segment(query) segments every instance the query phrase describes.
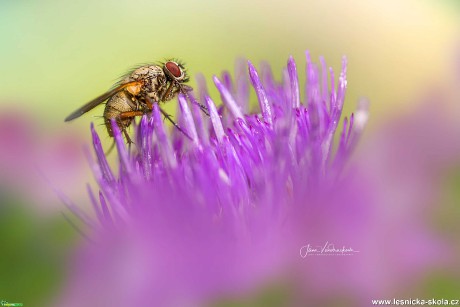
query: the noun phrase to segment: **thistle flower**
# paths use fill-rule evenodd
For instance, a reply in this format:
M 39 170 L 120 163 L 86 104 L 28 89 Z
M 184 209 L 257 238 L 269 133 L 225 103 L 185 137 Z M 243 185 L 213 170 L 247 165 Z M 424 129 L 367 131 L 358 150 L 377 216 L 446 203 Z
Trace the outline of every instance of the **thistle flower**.
M 302 100 L 296 62 L 290 57 L 282 74 L 282 82 L 276 81 L 268 65 L 264 64 L 259 71 L 248 61 L 249 79 L 240 64 L 234 81 L 226 71 L 221 78 L 212 77 L 223 104 L 219 108 L 208 94 L 203 79 L 199 81 L 199 100 L 209 109 L 209 117 L 203 115 L 194 95 L 179 96 L 178 123 L 190 138 L 176 129 L 169 138 L 157 106 L 150 115 L 143 116 L 135 130 L 135 148 L 127 148 L 117 125 L 113 123 L 114 135 L 119 161 L 118 176 L 109 166 L 98 136 L 92 126 L 91 130 L 97 161 L 88 156 L 100 189 L 98 197 L 89 189 L 97 220 L 88 216 L 71 203 L 70 207 L 90 229 L 91 243 L 81 250 L 73 277 L 64 299 L 66 306 L 81 305 L 82 299 L 98 306 L 133 304 L 163 306 L 200 306 L 221 295 L 252 289 L 281 276 L 292 263 L 298 261 L 298 250 L 303 233 L 297 232 L 304 221 L 301 217 L 309 214 L 312 204 L 320 202 L 341 180 L 341 173 L 367 121 L 367 106 L 365 102 L 360 103 L 356 114 L 344 119 L 337 147 L 332 146 L 342 113 L 347 85 L 346 74 L 347 62 L 344 57 L 338 80 L 322 58 L 319 66 L 312 63 L 307 52 L 305 96 Z M 250 83 L 255 91 L 261 112 L 248 113 Z

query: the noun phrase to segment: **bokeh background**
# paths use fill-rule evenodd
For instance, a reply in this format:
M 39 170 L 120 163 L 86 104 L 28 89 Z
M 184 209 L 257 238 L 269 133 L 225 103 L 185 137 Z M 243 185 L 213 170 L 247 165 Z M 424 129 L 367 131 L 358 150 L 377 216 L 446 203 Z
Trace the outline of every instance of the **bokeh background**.
M 93 182 L 81 147 L 90 143 L 89 123 L 101 124 L 102 106 L 70 124 L 62 121 L 73 110 L 106 90 L 128 69 L 140 63 L 154 62 L 173 57 L 186 61 L 193 87 L 196 74 L 203 73 L 211 87 L 210 76 L 232 69 L 238 56 L 249 59 L 254 63 L 268 61 L 276 72 L 280 71 L 289 55 L 296 57 L 302 82 L 305 50 L 309 50 L 315 61 L 321 55 L 338 72 L 342 55 L 349 58 L 348 89 L 345 113 L 351 113 L 360 97 L 367 97 L 371 102 L 371 116 L 363 144 L 386 127 L 409 118 L 430 122 L 430 108 L 440 109 L 436 118 L 447 126 L 443 131 L 458 131 L 448 125 L 460 115 L 458 88 L 460 84 L 460 2 L 455 0 L 321 1 L 286 0 L 282 1 L 127 1 L 94 1 L 20 0 L 0 2 L 0 251 L 0 299 L 36 306 L 45 305 L 59 290 L 59 286 L 65 278 L 67 258 L 80 239 L 61 214 L 67 212 L 52 191 L 51 186 L 58 188 L 83 207 L 89 206 L 84 184 Z M 443 166 L 440 178 L 442 196 L 438 201 L 431 227 L 459 246 L 453 234 L 458 233 L 460 172 L 458 159 Z M 458 276 L 434 272 L 407 291 L 437 297 L 460 294 Z M 460 135 L 451 134 L 431 136 L 443 143 L 454 144 L 460 142 Z M 415 128 L 406 139 L 426 139 Z M 171 102 L 168 107 L 173 113 L 176 105 Z M 404 142 L 398 146 L 418 146 Z M 102 125 L 98 130 L 104 134 Z

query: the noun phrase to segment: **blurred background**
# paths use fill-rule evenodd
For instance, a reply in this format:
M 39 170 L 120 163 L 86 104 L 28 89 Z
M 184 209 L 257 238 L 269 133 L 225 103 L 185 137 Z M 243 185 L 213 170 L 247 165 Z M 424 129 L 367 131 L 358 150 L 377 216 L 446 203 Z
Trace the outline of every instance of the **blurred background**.
M 232 71 L 237 57 L 249 58 L 255 64 L 265 61 L 270 63 L 276 75 L 285 66 L 289 54 L 297 60 L 300 79 L 304 80 L 305 51 L 309 50 L 314 61 L 322 54 L 330 66 L 339 72 L 342 55 L 349 59 L 347 96 L 345 114 L 351 113 L 360 97 L 367 97 L 371 102 L 370 121 L 363 142 L 384 127 L 401 118 L 415 116 L 428 100 L 435 100 L 431 106 L 442 109 L 439 122 L 454 121 L 460 114 L 458 88 L 460 81 L 460 1 L 397 0 L 309 1 L 292 0 L 278 1 L 247 0 L 221 1 L 127 1 L 96 1 L 19 0 L 0 2 L 0 239 L 0 299 L 36 306 L 44 305 L 59 289 L 61 282 L 65 277 L 66 259 L 80 238 L 62 216 L 65 211 L 49 185 L 61 190 L 82 207 L 88 206 L 86 183 L 92 183 L 92 177 L 84 157 L 83 146 L 90 143 L 89 123 L 102 124 L 102 106 L 71 123 L 64 123 L 63 119 L 73 110 L 107 90 L 128 69 L 140 63 L 156 62 L 173 57 L 185 61 L 194 87 L 196 74 L 203 73 L 212 89 L 211 76 L 226 70 Z M 433 221 L 434 227 L 447 236 L 458 229 L 457 223 L 460 179 L 458 164 L 453 163 L 442 167 L 449 170 L 436 182 L 443 182 L 443 198 L 437 203 L 439 216 L 450 217 L 449 224 L 442 218 Z M 453 294 L 460 286 L 456 278 L 436 273 L 409 291 L 440 297 L 446 293 Z M 460 138 L 454 134 L 449 137 L 436 136 L 447 142 L 460 142 Z M 98 126 L 101 136 L 105 135 L 104 127 Z M 168 107 L 173 113 L 176 105 L 172 103 Z M 109 143 L 108 136 L 103 142 L 106 147 Z M 216 91 L 210 90 L 218 102 Z M 447 126 L 446 131 L 458 131 Z

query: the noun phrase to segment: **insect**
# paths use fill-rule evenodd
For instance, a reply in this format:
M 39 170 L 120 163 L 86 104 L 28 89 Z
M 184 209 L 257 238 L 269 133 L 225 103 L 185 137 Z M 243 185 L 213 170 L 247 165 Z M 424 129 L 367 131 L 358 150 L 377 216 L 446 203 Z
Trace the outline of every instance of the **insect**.
M 179 62 L 170 60 L 160 65 L 145 65 L 135 69 L 123 77 L 121 81 L 116 84 L 113 89 L 92 100 L 69 115 L 65 120 L 67 122 L 77 118 L 107 100 L 103 116 L 109 136 L 113 137 L 113 133 L 111 121 L 115 120 L 118 126 L 125 136 L 128 143 L 132 142 L 125 128 L 128 128 L 135 117 L 140 116 L 152 111 L 154 103 L 165 102 L 171 100 L 180 93 L 187 95 L 193 88 L 184 84 L 189 81 L 184 65 Z M 161 113 L 180 131 L 190 138 L 166 112 L 159 106 Z M 206 107 L 200 104 L 199 105 L 203 112 L 207 113 Z

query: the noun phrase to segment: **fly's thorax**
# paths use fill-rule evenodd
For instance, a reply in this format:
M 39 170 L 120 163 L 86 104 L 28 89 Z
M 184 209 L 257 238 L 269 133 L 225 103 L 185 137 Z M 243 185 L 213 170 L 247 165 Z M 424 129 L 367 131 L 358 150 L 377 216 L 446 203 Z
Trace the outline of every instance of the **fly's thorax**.
M 128 81 L 134 81 L 143 80 L 154 79 L 158 77 L 164 77 L 165 76 L 163 71 L 161 67 L 156 65 L 151 65 L 147 66 L 143 66 L 136 69 L 128 76 Z
M 167 79 L 162 68 L 156 65 L 151 65 L 149 66 L 143 66 L 136 69 L 123 81 L 125 82 L 138 81 L 142 81 L 142 86 L 139 95 L 148 95 L 157 102 L 162 97 L 162 93 L 166 90 L 167 83 Z

